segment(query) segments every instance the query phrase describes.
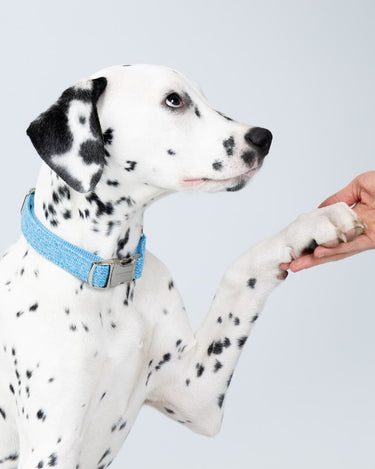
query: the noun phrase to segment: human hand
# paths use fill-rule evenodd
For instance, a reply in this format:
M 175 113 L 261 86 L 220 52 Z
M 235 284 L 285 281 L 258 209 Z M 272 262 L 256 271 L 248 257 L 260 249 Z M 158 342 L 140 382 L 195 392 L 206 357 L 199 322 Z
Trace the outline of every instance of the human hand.
M 328 247 L 318 246 L 312 254 L 304 255 L 289 264 L 282 264 L 280 267 L 286 271 L 289 267 L 291 271 L 295 272 L 328 262 L 340 260 L 366 250 L 375 248 L 375 171 L 369 171 L 358 176 L 345 188 L 334 194 L 321 203 L 319 207 L 324 207 L 339 202 L 344 202 L 351 206 L 355 204 L 352 208 L 358 214 L 360 218 L 366 222 L 367 226 L 364 232 L 354 239 L 347 242 L 341 243 L 334 247 Z

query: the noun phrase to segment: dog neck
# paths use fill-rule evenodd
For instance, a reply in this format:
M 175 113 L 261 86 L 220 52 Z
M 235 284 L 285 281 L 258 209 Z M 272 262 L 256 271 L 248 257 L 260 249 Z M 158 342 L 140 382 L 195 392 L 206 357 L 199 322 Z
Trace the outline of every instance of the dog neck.
M 37 217 L 50 231 L 69 242 L 95 254 L 105 259 L 127 257 L 133 254 L 143 233 L 143 212 L 152 201 L 166 193 L 164 190 L 143 184 L 131 182 L 131 176 L 125 183 L 116 179 L 116 172 L 109 167 L 105 168 L 101 179 L 94 192 L 83 194 L 76 191 L 71 188 L 44 163 L 36 185 L 35 200 L 35 212 Z

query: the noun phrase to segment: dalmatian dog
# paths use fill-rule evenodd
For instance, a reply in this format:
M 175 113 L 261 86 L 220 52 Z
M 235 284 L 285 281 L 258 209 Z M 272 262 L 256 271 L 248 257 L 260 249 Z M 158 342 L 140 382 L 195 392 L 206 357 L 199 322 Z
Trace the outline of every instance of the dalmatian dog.
M 191 430 L 207 435 L 215 435 L 221 427 L 225 397 L 239 356 L 269 294 L 287 275 L 279 266 L 300 255 L 305 249 L 319 244 L 334 245 L 361 233 L 366 226 L 347 205 L 337 204 L 301 216 L 277 234 L 251 248 L 232 264 L 224 274 L 211 307 L 201 327 L 194 333 L 191 329 L 181 297 L 167 268 L 150 252 L 146 252 L 141 278 L 105 288 L 97 288 L 71 274 L 33 249 L 23 235 L 3 256 L 0 266 L 0 469 L 28 469 L 54 467 L 65 469 L 103 469 L 111 463 L 127 436 L 142 406 L 147 403 Z M 43 161 L 35 192 L 35 216 L 51 233 L 104 259 L 126 259 L 134 253 L 143 232 L 143 213 L 153 200 L 174 191 L 197 192 L 236 191 L 242 188 L 261 167 L 272 140 L 271 131 L 237 122 L 211 108 L 197 85 L 176 71 L 161 66 L 135 65 L 107 68 L 65 90 L 57 102 L 32 122 L 27 132 Z

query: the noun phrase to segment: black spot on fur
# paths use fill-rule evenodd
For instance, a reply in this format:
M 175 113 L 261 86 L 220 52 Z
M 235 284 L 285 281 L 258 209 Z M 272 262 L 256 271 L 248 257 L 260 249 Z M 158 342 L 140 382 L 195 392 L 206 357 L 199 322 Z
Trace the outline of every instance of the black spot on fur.
M 239 183 L 232 187 L 227 188 L 226 191 L 231 192 L 235 192 L 240 190 L 246 185 L 246 181 L 243 179 L 239 181 Z
M 46 417 L 46 415 L 42 409 L 39 409 L 36 414 L 37 419 L 44 421 L 45 421 Z
M 159 370 L 165 363 L 169 362 L 171 358 L 171 354 L 170 353 L 166 353 L 165 355 L 164 353 L 162 360 L 160 360 L 158 364 L 155 368 L 155 370 Z
M 219 171 L 223 169 L 223 163 L 220 161 L 215 161 L 212 165 L 212 166 L 214 170 Z
M 150 378 L 152 374 L 152 371 L 150 371 L 147 376 L 146 382 L 145 384 L 147 387 Z
M 108 128 L 103 134 L 103 140 L 105 145 L 109 145 L 112 144 L 113 138 L 113 130 L 112 128 Z
M 254 289 L 256 284 L 256 278 L 249 278 L 247 282 L 247 286 L 250 288 Z
M 97 464 L 100 464 L 110 453 L 110 448 L 108 448 L 103 454 L 99 460 Z
M 121 204 L 122 202 L 126 202 L 129 207 L 130 207 L 134 206 L 135 202 L 131 197 L 128 197 L 124 196 L 120 198 L 114 203 L 117 205 Z
M 119 427 L 119 431 L 123 430 L 126 426 L 127 424 L 126 420 L 125 422 L 122 423 Z
M 129 239 L 130 232 L 130 228 L 128 228 L 123 238 L 120 239 L 117 244 L 117 245 L 116 255 L 119 259 L 121 255 L 121 252 L 127 243 L 128 243 Z
M 105 203 L 99 198 L 95 192 L 91 192 L 87 197 L 86 195 L 86 199 L 90 204 L 95 203 L 97 207 L 96 216 L 101 217 L 103 214 L 110 215 L 113 213 L 113 205 L 110 201 Z
M 129 172 L 133 171 L 135 168 L 137 164 L 137 162 L 133 161 L 128 161 L 130 160 L 126 161 L 127 165 L 124 169 Z
M 218 370 L 222 368 L 223 365 L 222 364 L 219 360 L 216 360 L 214 367 L 214 371 L 215 373 L 219 371 Z
M 196 115 L 196 116 L 200 118 L 201 116 L 200 112 L 197 106 L 195 106 L 194 111 Z
M 233 121 L 233 119 L 227 116 L 219 111 L 216 111 L 216 112 L 227 120 L 229 121 Z
M 56 205 L 58 203 L 60 199 L 59 198 L 58 193 L 57 195 L 56 191 L 53 191 L 52 196 L 53 201 Z M 43 204 L 44 207 L 42 208 L 45 208 L 45 204 Z
M 70 200 L 70 191 L 68 187 L 66 186 L 60 186 L 58 189 L 58 191 L 59 195 L 63 198 L 68 198 L 66 199 Z
M 53 206 L 51 205 L 53 204 L 49 204 L 48 207 L 48 212 L 52 215 L 56 215 L 56 212 Z
M 238 347 L 241 348 L 243 347 L 247 340 L 247 336 L 243 336 L 239 338 L 238 341 Z
M 229 138 L 223 141 L 223 145 L 225 149 L 228 156 L 232 156 L 235 145 L 235 141 L 233 136 L 230 136 Z
M 48 462 L 48 466 L 54 467 L 53 466 L 57 465 L 57 457 L 56 453 L 52 453 L 49 457 Z
M 171 414 L 175 414 L 175 412 L 171 409 L 164 407 L 166 408 L 164 408 L 167 413 Z
M 217 341 L 213 341 L 210 345 L 207 350 L 208 355 L 214 354 L 218 355 L 222 353 L 223 352 L 223 348 L 228 348 L 231 344 L 230 339 L 226 337 L 223 341 L 219 340 Z
M 251 169 L 254 165 L 254 161 L 255 163 L 256 157 L 255 152 L 251 151 L 247 151 L 249 152 L 243 152 L 245 153 L 241 154 L 241 158 Z
M 196 366 L 197 373 L 197 377 L 201 377 L 205 369 L 203 365 L 201 363 L 197 363 Z
M 168 149 L 167 152 L 168 154 L 174 156 L 172 155 L 176 155 L 176 152 L 174 150 L 170 149 Z
M 219 408 L 222 408 L 223 403 L 225 396 L 225 394 L 220 394 L 218 398 L 218 404 Z

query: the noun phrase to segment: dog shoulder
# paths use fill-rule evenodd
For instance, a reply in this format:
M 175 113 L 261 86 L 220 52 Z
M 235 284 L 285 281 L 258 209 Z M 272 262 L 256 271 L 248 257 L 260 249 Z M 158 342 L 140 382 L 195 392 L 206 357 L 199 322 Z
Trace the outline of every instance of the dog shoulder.
M 147 249 L 145 257 L 143 272 L 142 276 L 139 280 L 139 287 L 145 290 L 147 293 L 151 292 L 158 297 L 158 293 L 164 296 L 164 292 L 175 290 L 174 282 L 171 274 L 169 270 L 162 261 L 149 251 Z

